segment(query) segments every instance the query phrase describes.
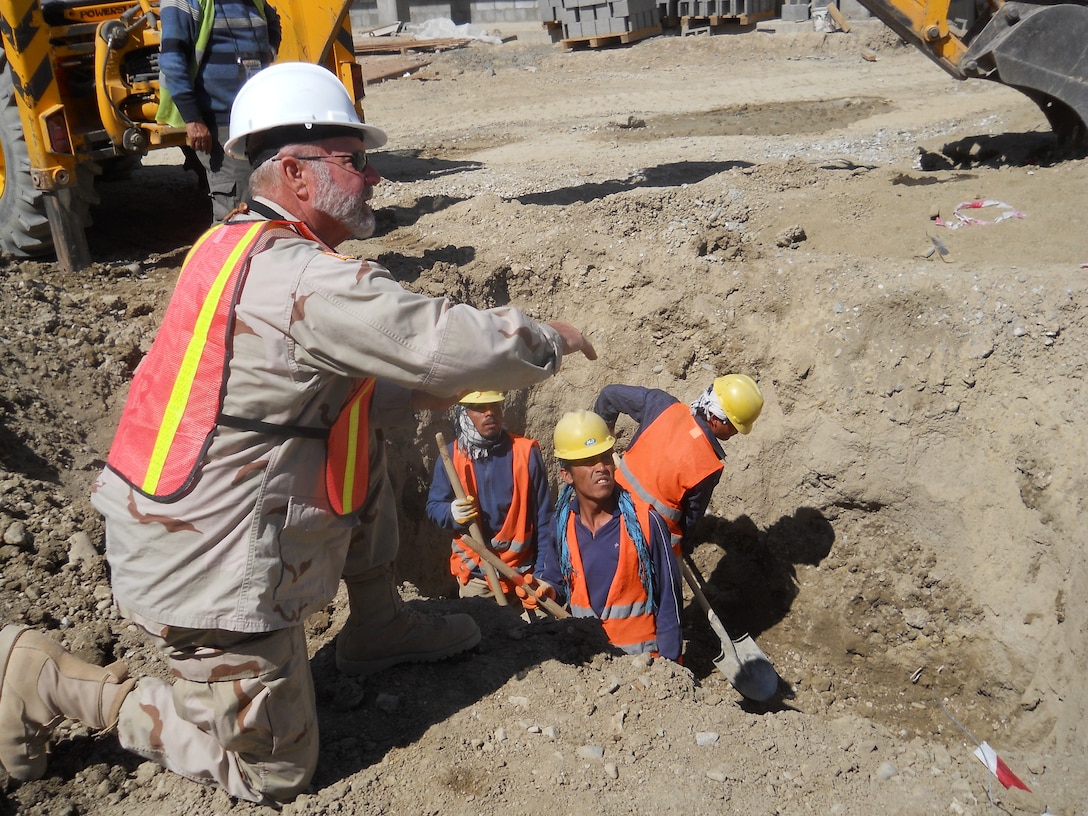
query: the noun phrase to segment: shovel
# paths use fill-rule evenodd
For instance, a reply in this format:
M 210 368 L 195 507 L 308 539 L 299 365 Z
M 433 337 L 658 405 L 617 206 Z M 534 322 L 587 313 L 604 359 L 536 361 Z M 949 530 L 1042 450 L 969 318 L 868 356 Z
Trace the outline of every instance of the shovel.
M 732 639 L 707 599 L 702 589 L 703 581 L 691 563 L 688 555 L 680 560 L 681 571 L 694 596 L 707 615 L 710 625 L 721 641 L 722 652 L 713 662 L 734 688 L 746 698 L 759 702 L 764 702 L 772 698 L 777 690 L 779 678 L 775 669 L 765 654 L 748 633 L 738 639 Z
M 485 544 L 482 533 L 477 523 L 473 522 L 470 526 L 468 534 L 462 534 L 461 540 L 480 557 L 484 570 L 497 601 L 501 598 L 500 605 L 507 605 L 506 600 L 498 581 L 498 573 L 514 584 L 522 587 L 537 600 L 539 608 L 555 619 L 562 619 L 570 617 L 569 613 L 561 606 L 549 597 L 542 595 L 531 585 L 527 585 L 524 577 L 505 562 Z M 449 455 L 443 434 L 439 431 L 435 437 L 443 464 L 457 498 L 461 499 L 466 496 Z

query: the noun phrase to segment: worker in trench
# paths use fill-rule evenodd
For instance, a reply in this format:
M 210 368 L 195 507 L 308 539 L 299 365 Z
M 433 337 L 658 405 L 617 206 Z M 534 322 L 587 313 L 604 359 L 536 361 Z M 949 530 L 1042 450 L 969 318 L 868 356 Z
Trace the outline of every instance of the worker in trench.
M 511 605 L 524 608 L 523 617 L 531 621 L 538 605 L 534 595 L 523 586 L 514 586 L 508 578 L 492 576 L 500 585 L 492 588 L 480 558 L 463 539 L 475 521 L 486 545 L 523 578 L 530 581 L 539 551 L 554 549 L 555 523 L 547 472 L 537 441 L 511 433 L 504 426 L 504 393 L 494 390 L 473 392 L 463 397 L 454 408 L 455 441 L 449 445 L 450 459 L 465 498 L 458 498 L 441 459 L 436 464 L 426 506 L 427 516 L 440 527 L 453 532 L 450 561 L 451 573 L 458 583 L 460 597 L 494 597 L 496 590 L 504 594 Z M 545 595 L 554 596 L 554 590 L 544 586 Z
M 574 617 L 598 617 L 610 642 L 629 654 L 650 654 L 680 662 L 682 650 L 680 574 L 670 544 L 669 530 L 661 516 L 648 504 L 637 509 L 630 494 L 616 482 L 615 440 L 602 417 L 587 410 L 564 414 L 554 429 L 554 450 L 562 486 L 556 508 L 556 547 L 540 555 L 537 577 L 541 584 L 556 588 L 559 601 L 567 603 Z
M 510 307 L 481 310 L 404 290 L 383 266 L 337 254 L 333 247 L 351 237 L 368 238 L 376 227 L 369 201 L 381 177 L 367 152 L 386 144 L 385 132 L 359 120 L 354 103 L 336 76 L 316 64 L 280 63 L 255 74 L 234 100 L 226 152 L 246 158 L 253 169 L 247 206 L 203 235 L 189 252 L 152 348 L 138 368 L 104 469 L 93 487 L 92 503 L 105 516 L 106 550 L 116 607 L 163 656 L 168 675 L 129 678 L 123 663 L 99 667 L 78 659 L 47 634 L 16 624 L 0 630 L 0 763 L 15 780 L 38 779 L 46 773 L 50 734 L 65 717 L 92 729 L 115 730 L 122 747 L 192 780 L 217 785 L 236 798 L 267 804 L 289 801 L 308 787 L 318 763 L 318 726 L 304 621 L 331 601 L 342 578 L 348 587 L 349 618 L 335 641 L 335 664 L 346 675 L 363 675 L 404 662 L 436 661 L 478 644 L 480 631 L 469 615 L 426 616 L 402 606 L 392 566 L 399 547 L 395 501 L 377 428 L 420 408 L 444 410 L 473 388 L 525 388 L 557 373 L 564 355 L 579 353 L 595 360 L 594 348 L 575 327 L 563 322 L 541 323 Z
M 691 537 L 704 514 L 724 469 L 725 454 L 721 444 L 737 434 L 748 435 L 764 407 L 763 395 L 756 381 L 747 375 L 733 373 L 716 378 L 689 406 L 663 390 L 627 385 L 609 385 L 601 390 L 594 407 L 613 433 L 619 414 L 630 416 L 639 426 L 620 461 L 616 479 L 632 495 L 637 506 L 652 505 L 668 523 L 674 551 L 678 557 L 695 547 Z

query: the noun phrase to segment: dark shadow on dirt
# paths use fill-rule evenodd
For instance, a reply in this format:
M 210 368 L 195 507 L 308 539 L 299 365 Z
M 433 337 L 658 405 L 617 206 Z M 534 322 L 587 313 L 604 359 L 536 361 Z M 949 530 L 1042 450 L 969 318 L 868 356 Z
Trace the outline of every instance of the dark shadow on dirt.
M 74 814 L 87 812 L 70 801 L 64 804 L 55 797 L 64 785 L 78 779 L 85 783 L 93 779 L 95 785 L 87 785 L 90 789 L 108 778 L 112 783 L 112 789 L 123 789 L 130 781 L 140 765 L 148 760 L 122 748 L 115 735 L 111 733 L 107 735 L 83 734 L 67 739 L 55 740 L 52 745 L 46 776 L 39 781 L 24 783 L 40 789 L 35 798 L 39 801 L 51 801 L 51 808 L 45 812 L 53 814 L 67 813 Z
M 93 224 L 86 232 L 93 262 L 142 262 L 152 255 L 176 250 L 180 246 L 190 246 L 211 224 L 211 206 L 207 195 L 201 191 L 197 174 L 183 169 L 180 151 L 177 165 L 145 165 L 129 173 L 115 177 L 103 176 L 96 181 L 96 188 L 101 203 L 91 208 Z
M 484 165 L 477 161 L 451 160 L 434 157 L 423 157 L 420 150 L 396 150 L 379 152 L 372 157 L 373 164 L 384 178 L 397 182 L 413 182 L 479 170 Z
M 466 199 L 440 195 L 422 197 L 411 207 L 387 206 L 380 206 L 380 202 L 375 202 L 375 211 L 376 227 L 374 236 L 379 237 L 390 233 L 401 227 L 412 226 L 423 216 L 439 212 Z
M 1009 167 L 1050 166 L 1071 160 L 1084 158 L 1088 151 L 1059 144 L 1053 132 L 1030 132 L 971 136 L 943 145 L 939 153 L 921 150 L 920 169 L 927 171 L 962 170 L 982 166 L 994 168 Z
M 544 206 L 563 206 L 597 200 L 607 196 L 639 188 L 674 187 L 698 183 L 714 175 L 734 169 L 741 169 L 753 166 L 751 162 L 736 161 L 732 162 L 676 162 L 648 168 L 628 178 L 575 186 L 547 192 L 530 194 L 514 198 L 521 204 L 534 204 Z
M 4 469 L 35 479 L 48 482 L 55 482 L 59 477 L 60 473 L 55 463 L 51 463 L 25 444 L 25 438 L 17 431 L 10 430 L 0 420 L 0 464 Z M 7 400 L 0 397 L 0 416 L 16 416 L 16 408 Z
M 707 599 L 733 638 L 749 633 L 754 639 L 787 616 L 798 591 L 796 564 L 817 565 L 830 553 L 835 537 L 831 524 L 818 509 L 801 507 L 791 516 L 784 516 L 762 532 L 747 515 L 730 521 L 710 516 L 704 518 L 696 534 L 696 540 L 704 542 L 695 554 L 696 563 L 702 565 Z M 711 630 L 704 611 L 693 601 L 684 612 L 685 637 L 689 642 L 685 654 L 685 665 L 701 678 L 718 671 L 712 662 L 721 652 L 721 642 Z M 722 551 L 719 558 L 708 544 L 714 545 Z
M 511 607 L 502 608 L 489 599 L 473 598 L 448 601 L 413 601 L 408 605 L 429 614 L 470 613 L 482 631 L 482 642 L 471 651 L 433 665 L 400 665 L 358 681 L 341 677 L 335 668 L 335 641 L 318 651 L 311 661 L 315 682 L 321 738 L 321 759 L 312 786 L 319 789 L 332 785 L 368 767 L 379 765 L 390 749 L 412 745 L 431 727 L 460 714 L 516 677 L 520 679 L 541 671 L 544 661 L 557 661 L 574 667 L 590 663 L 596 654 L 622 654 L 609 644 L 598 621 L 590 619 L 543 620 L 526 625 Z M 459 750 L 469 734 L 452 728 L 456 742 L 448 747 Z
M 421 257 L 413 257 L 394 252 L 379 253 L 374 260 L 389 270 L 390 274 L 400 283 L 414 283 L 423 274 L 444 266 L 454 268 L 466 265 L 475 259 L 475 249 L 471 247 L 446 246 L 438 249 L 426 249 Z M 427 294 L 449 294 L 447 293 L 431 293 Z

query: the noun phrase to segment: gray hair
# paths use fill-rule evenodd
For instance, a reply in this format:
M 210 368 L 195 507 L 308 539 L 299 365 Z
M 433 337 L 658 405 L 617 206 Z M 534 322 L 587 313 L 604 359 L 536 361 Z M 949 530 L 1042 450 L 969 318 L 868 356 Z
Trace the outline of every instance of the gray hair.
M 277 172 L 274 168 L 275 162 L 267 161 L 252 169 L 249 181 L 250 195 L 260 195 L 265 196 L 273 190 L 276 184 Z

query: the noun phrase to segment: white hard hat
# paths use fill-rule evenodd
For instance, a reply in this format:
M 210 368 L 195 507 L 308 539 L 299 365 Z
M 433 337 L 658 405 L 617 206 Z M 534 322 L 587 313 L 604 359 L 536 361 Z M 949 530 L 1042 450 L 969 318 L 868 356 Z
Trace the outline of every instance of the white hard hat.
M 367 149 L 379 148 L 387 142 L 387 135 L 382 129 L 361 122 L 352 100 L 344 86 L 332 72 L 316 64 L 296 62 L 274 64 L 258 72 L 242 86 L 232 106 L 228 140 L 224 147 L 225 152 L 234 158 L 245 159 L 248 153 L 252 164 L 255 157 L 246 141 L 253 135 L 288 127 L 286 140 L 278 134 L 272 139 L 280 146 L 289 143 L 315 141 L 337 135 L 337 131 L 342 129 L 358 131 Z

